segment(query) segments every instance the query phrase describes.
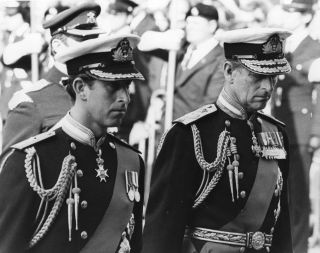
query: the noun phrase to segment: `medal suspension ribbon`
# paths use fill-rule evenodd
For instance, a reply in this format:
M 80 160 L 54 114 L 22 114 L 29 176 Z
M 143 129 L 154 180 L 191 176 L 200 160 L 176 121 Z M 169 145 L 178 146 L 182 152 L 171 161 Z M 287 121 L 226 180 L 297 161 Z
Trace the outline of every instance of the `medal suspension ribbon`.
M 61 208 L 75 172 L 76 166 L 75 157 L 70 154 L 64 158 L 61 170 L 57 181 L 55 185 L 50 189 L 44 189 L 42 185 L 41 172 L 40 167 L 39 158 L 34 147 L 30 148 L 26 149 L 25 168 L 26 175 L 29 183 L 32 189 L 39 195 L 42 200 L 41 203 L 45 200 L 47 203 L 51 200 L 55 199 L 54 204 L 47 218 L 43 224 L 43 219 L 42 219 L 31 240 L 29 243 L 29 248 L 33 247 L 38 241 L 42 239 L 49 229 L 59 212 Z M 35 166 L 34 157 L 36 157 L 36 164 Z M 35 171 L 37 167 L 38 171 Z M 39 209 L 40 210 L 42 203 Z

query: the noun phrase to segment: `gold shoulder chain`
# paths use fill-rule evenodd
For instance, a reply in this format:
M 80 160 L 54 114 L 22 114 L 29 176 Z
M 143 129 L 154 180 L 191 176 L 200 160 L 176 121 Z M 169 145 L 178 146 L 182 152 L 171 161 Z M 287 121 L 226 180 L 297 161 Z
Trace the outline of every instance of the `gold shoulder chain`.
M 40 219 L 44 221 L 43 225 L 39 224 L 38 228 L 35 232 L 32 239 L 29 243 L 29 248 L 33 247 L 38 241 L 42 239 L 49 229 L 59 212 L 65 199 L 66 194 L 70 185 L 75 172 L 76 165 L 75 161 L 75 157 L 70 154 L 64 158 L 61 171 L 60 172 L 59 177 L 55 185 L 50 189 L 44 189 L 42 185 L 41 169 L 40 168 L 39 158 L 34 147 L 26 149 L 25 168 L 26 175 L 29 183 L 32 189 L 43 199 L 47 202 L 55 198 L 54 204 L 46 220 Z
M 191 125 L 193 135 L 195 155 L 198 163 L 202 170 L 210 172 L 215 172 L 215 173 L 209 183 L 207 182 L 202 191 L 196 199 L 194 203 L 193 208 L 195 208 L 203 202 L 219 181 L 222 175 L 226 160 L 227 156 L 227 148 L 230 141 L 230 136 L 228 131 L 224 130 L 220 133 L 218 141 L 217 150 L 217 154 L 216 158 L 212 163 L 208 163 L 205 159 L 203 153 L 202 144 L 200 134 L 198 129 L 195 124 Z

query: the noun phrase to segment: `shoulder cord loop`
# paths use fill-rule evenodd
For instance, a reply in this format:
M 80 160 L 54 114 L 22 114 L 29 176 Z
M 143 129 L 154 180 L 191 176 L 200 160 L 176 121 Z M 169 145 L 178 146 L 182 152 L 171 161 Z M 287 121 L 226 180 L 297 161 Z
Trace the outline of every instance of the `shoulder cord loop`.
M 29 248 L 33 247 L 37 242 L 41 240 L 48 231 L 53 222 L 58 214 L 61 208 L 67 192 L 70 185 L 75 172 L 76 165 L 75 161 L 75 157 L 70 154 L 64 158 L 59 176 L 57 181 L 55 185 L 50 189 L 44 189 L 42 183 L 41 175 L 39 158 L 34 147 L 26 149 L 25 170 L 28 181 L 32 189 L 39 195 L 41 199 L 47 203 L 55 198 L 55 201 L 51 210 L 47 218 L 44 223 L 43 223 L 44 217 L 42 217 L 41 221 L 33 236 L 33 237 L 29 243 Z M 34 155 L 36 157 L 36 167 L 34 162 Z M 39 168 L 36 176 L 36 171 L 35 167 Z M 41 222 L 44 225 L 42 225 L 40 229 Z M 39 209 L 38 211 L 37 217 L 39 214 Z M 42 203 L 41 202 L 40 207 L 41 207 Z
M 199 131 L 195 124 L 192 124 L 191 127 L 193 135 L 195 155 L 198 163 L 202 170 L 210 172 L 215 172 L 215 173 L 209 183 L 210 184 L 206 183 L 201 193 L 196 199 L 194 203 L 193 208 L 195 208 L 201 204 L 205 200 L 208 195 L 218 183 L 222 175 L 226 160 L 227 156 L 227 148 L 230 141 L 230 134 L 227 130 L 223 130 L 220 134 L 218 140 L 217 150 L 217 154 L 216 158 L 212 163 L 208 163 L 204 158 L 201 139 Z

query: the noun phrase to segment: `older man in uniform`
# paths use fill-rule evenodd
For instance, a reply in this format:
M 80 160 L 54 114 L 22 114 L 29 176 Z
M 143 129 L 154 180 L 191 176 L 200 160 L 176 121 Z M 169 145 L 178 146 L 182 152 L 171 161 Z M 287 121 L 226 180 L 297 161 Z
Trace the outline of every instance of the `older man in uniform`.
M 288 125 L 287 132 L 290 138 L 291 164 L 291 171 L 288 183 L 289 201 L 291 220 L 293 235 L 293 245 L 295 253 L 308 253 L 309 223 L 310 208 L 309 193 L 309 174 L 313 151 L 320 149 L 320 86 L 319 82 L 312 83 L 308 78 L 314 61 L 320 57 L 320 43 L 310 37 L 308 27 L 313 15 L 313 0 L 294 0 L 282 5 L 282 10 L 280 13 L 283 18 L 273 20 L 273 22 L 282 22 L 281 27 L 292 30 L 292 35 L 288 38 L 286 46 L 286 54 L 289 61 L 292 66 L 292 72 L 287 75 L 280 76 L 278 85 L 273 97 L 273 115 L 283 121 Z M 319 72 L 319 68 L 315 71 Z
M 66 64 L 69 76 L 64 82 L 71 96 L 75 97 L 75 104 L 62 120 L 60 127 L 15 144 L 7 157 L 1 159 L 0 188 L 0 252 L 16 253 L 27 252 L 37 253 L 50 252 L 70 253 L 75 252 L 89 253 L 116 252 L 138 252 L 141 246 L 144 165 L 136 150 L 107 132 L 107 128 L 118 126 L 125 115 L 129 102 L 128 88 L 133 79 L 144 79 L 140 72 L 135 68 L 132 56 L 132 50 L 140 40 L 138 36 L 128 34 L 124 36 L 107 36 L 85 41 L 61 51 L 57 54 L 56 59 Z
M 153 172 L 149 202 L 147 207 L 143 253 L 171 253 L 182 252 L 220 253 L 253 252 L 292 253 L 291 236 L 287 198 L 288 156 L 288 140 L 284 130 L 284 123 L 258 112 L 265 107 L 276 84 L 278 75 L 290 71 L 290 67 L 283 53 L 283 41 L 290 34 L 282 29 L 266 28 L 258 29 L 239 29 L 221 34 L 219 40 L 223 41 L 226 60 L 224 66 L 225 85 L 216 103 L 207 105 L 178 119 L 163 139 Z M 185 242 L 183 246 L 184 234 Z
M 15 94 L 9 103 L 9 112 L 3 132 L 3 137 L 2 152 L 5 153 L 14 144 L 37 134 L 47 131 L 57 123 L 66 113 L 72 106 L 72 99 L 59 83 L 61 78 L 67 75 L 65 64 L 54 62 L 54 66 L 49 71 L 45 77 L 30 87 L 21 90 Z M 55 56 L 58 52 L 67 47 L 79 42 L 96 37 L 104 31 L 97 28 L 95 17 L 100 14 L 100 6 L 94 3 L 85 3 L 66 10 L 58 14 L 54 17 L 43 24 L 44 28 L 49 29 L 52 37 L 51 42 L 51 47 L 52 55 Z M 22 51 L 17 49 L 13 51 Z

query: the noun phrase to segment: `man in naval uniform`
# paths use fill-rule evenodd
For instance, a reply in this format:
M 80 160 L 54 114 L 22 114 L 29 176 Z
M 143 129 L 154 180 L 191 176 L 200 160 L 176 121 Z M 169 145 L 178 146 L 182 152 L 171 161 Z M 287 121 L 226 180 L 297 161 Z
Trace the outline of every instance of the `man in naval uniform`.
M 288 38 L 286 46 L 286 55 L 292 67 L 292 72 L 286 75 L 280 76 L 278 85 L 273 96 L 273 115 L 283 122 L 287 125 L 287 133 L 290 138 L 290 157 L 291 171 L 288 182 L 289 201 L 293 243 L 293 248 L 295 253 L 308 253 L 308 247 L 310 205 L 309 194 L 309 175 L 313 152 L 320 148 L 320 82 L 313 82 L 310 78 L 311 74 L 311 70 L 316 59 L 320 57 L 320 43 L 312 38 L 309 34 L 308 25 L 313 17 L 313 0 L 294 0 L 282 5 L 281 18 L 274 19 L 273 22 L 282 22 L 281 27 L 292 30 L 292 35 Z M 319 73 L 319 67 L 315 70 Z
M 107 128 L 119 126 L 125 114 L 129 103 L 128 89 L 132 80 L 144 78 L 135 67 L 131 52 L 139 41 L 138 35 L 124 35 L 105 36 L 85 41 L 60 51 L 56 56 L 57 60 L 66 64 L 69 77 L 64 83 L 75 101 L 74 105 L 62 120 L 59 127 L 16 144 L 12 148 L 9 156 L 1 159 L 0 188 L 0 252 L 14 253 L 29 252 L 36 253 L 51 252 L 70 253 L 74 252 L 89 253 L 138 252 L 141 247 L 144 164 L 137 151 L 127 144 L 107 133 Z
M 272 28 L 250 29 L 241 29 L 223 33 L 217 38 L 223 42 L 226 60 L 224 66 L 225 83 L 216 103 L 207 105 L 174 121 L 174 125 L 163 138 L 153 171 L 143 239 L 143 253 L 174 253 L 179 252 L 224 253 L 253 252 L 292 253 L 291 236 L 287 198 L 288 156 L 288 140 L 284 130 L 284 123 L 258 112 L 265 107 L 276 84 L 278 74 L 290 72 L 290 67 L 283 53 L 283 42 L 289 33 L 283 30 Z
M 47 131 L 57 123 L 66 113 L 71 107 L 73 102 L 71 98 L 65 90 L 59 83 L 61 78 L 67 76 L 66 67 L 62 64 L 55 61 L 53 66 L 48 72 L 45 77 L 30 87 L 18 91 L 9 102 L 9 113 L 3 131 L 3 135 L 2 152 L 5 153 L 14 144 L 37 134 Z M 61 49 L 82 41 L 96 37 L 103 31 L 97 28 L 95 17 L 100 13 L 100 6 L 94 3 L 85 3 L 66 10 L 58 14 L 54 17 L 43 24 L 43 28 L 50 29 L 51 38 L 51 52 L 54 57 Z M 16 51 L 22 51 L 13 48 L 11 55 Z

